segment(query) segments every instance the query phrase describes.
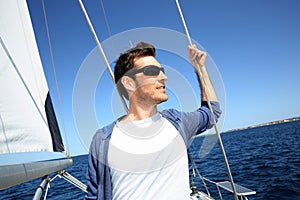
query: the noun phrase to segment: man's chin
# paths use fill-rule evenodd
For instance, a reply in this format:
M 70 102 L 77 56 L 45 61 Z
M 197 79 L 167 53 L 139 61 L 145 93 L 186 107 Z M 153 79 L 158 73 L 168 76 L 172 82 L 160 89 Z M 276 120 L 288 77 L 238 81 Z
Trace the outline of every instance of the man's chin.
M 166 98 L 161 98 L 158 102 L 158 104 L 165 102 L 168 100 L 168 96 L 164 97 Z

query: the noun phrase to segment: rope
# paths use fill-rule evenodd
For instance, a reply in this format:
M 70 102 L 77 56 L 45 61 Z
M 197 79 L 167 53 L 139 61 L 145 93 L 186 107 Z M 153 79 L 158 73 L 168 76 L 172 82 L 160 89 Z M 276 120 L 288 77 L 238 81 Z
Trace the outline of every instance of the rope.
M 81 0 L 78 0 L 79 3 L 83 12 L 90 29 L 93 35 L 94 39 L 101 54 L 104 60 L 106 66 L 108 70 L 112 80 L 116 88 L 117 88 L 116 85 L 113 72 L 112 71 L 110 67 L 109 63 L 99 40 L 91 22 L 86 10 Z M 128 108 L 126 103 L 123 97 L 120 93 L 118 90 L 118 92 L 119 96 L 126 112 L 128 112 Z
M 214 118 L 214 128 L 219 141 L 220 146 L 223 156 L 227 171 L 233 191 L 235 200 L 238 200 L 237 194 L 233 180 L 230 168 L 228 162 L 227 158 L 223 144 L 219 131 L 216 124 L 216 120 Z M 203 87 L 203 91 L 206 97 L 209 108 L 213 114 L 213 112 L 212 107 L 209 99 L 208 96 L 204 81 L 198 63 L 195 62 L 196 66 L 197 66 L 200 82 Z M 182 22 L 182 23 L 184 27 L 189 44 L 192 45 L 192 41 L 189 34 L 180 6 L 178 0 L 175 0 Z
M 59 106 L 60 110 L 60 114 L 62 119 L 63 130 L 66 144 L 66 148 L 65 146 L 64 148 L 66 152 L 65 152 L 68 158 L 70 155 L 69 156 L 69 151 L 68 140 L 66 134 L 66 129 L 62 106 L 62 103 L 60 95 L 60 91 L 58 85 L 56 70 L 55 65 L 53 53 L 51 41 L 49 30 L 47 17 L 46 15 L 46 11 L 45 7 L 44 0 L 42 0 L 43 11 L 44 13 L 44 17 L 46 28 L 47 35 L 49 48 L 50 52 L 51 59 L 53 72 L 56 85 L 56 89 L 58 97 Z

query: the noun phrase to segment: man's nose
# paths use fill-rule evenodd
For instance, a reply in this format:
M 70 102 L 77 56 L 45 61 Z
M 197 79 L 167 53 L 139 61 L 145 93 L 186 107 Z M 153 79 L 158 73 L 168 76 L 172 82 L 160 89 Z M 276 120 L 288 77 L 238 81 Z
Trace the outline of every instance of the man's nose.
M 167 80 L 168 78 L 164 72 L 160 71 L 159 75 L 158 76 L 159 79 Z

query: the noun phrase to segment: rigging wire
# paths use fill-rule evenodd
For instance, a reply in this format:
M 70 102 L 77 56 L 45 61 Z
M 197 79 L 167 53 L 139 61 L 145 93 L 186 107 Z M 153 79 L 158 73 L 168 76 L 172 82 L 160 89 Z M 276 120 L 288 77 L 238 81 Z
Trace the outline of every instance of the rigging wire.
M 45 6 L 44 0 L 42 0 L 43 11 L 46 28 L 47 35 L 49 48 L 51 58 L 52 68 L 54 76 L 56 87 L 57 94 L 58 98 L 59 105 L 61 118 L 62 118 L 62 123 L 65 140 L 66 143 L 64 147 L 67 157 L 70 157 L 69 150 L 68 139 L 66 133 L 66 129 L 64 117 L 62 106 L 62 104 L 59 87 L 58 85 L 57 76 L 54 59 L 53 52 L 50 35 L 49 30 L 48 23 Z
M 105 8 L 103 2 L 103 0 L 100 0 L 100 4 L 101 4 L 102 11 L 104 18 L 106 26 L 108 33 L 109 38 L 112 37 L 111 29 L 109 24 Z M 114 50 L 116 49 L 114 45 L 114 41 L 112 40 L 110 40 L 111 46 L 112 49 Z M 112 51 L 114 52 L 116 51 Z
M 79 3 L 81 7 L 83 13 L 85 17 L 91 31 L 93 35 L 95 41 L 100 52 L 102 56 L 106 66 L 110 74 L 112 81 L 117 89 L 114 77 L 114 75 L 111 69 L 108 61 L 103 49 L 95 31 L 88 15 L 83 3 L 82 4 L 82 0 L 78 0 Z M 123 97 L 118 90 L 117 90 L 122 103 L 127 113 L 128 113 L 128 108 L 126 103 Z
M 111 31 L 108 21 L 106 13 L 103 2 L 104 1 L 100 0 L 102 10 L 104 17 L 104 18 L 108 32 L 110 38 L 111 36 Z
M 100 0 L 102 10 L 105 22 L 109 36 L 110 37 L 112 37 L 111 29 L 109 24 L 105 9 L 103 2 L 103 0 Z M 116 49 L 114 45 L 114 40 L 111 40 L 111 46 L 113 50 L 115 50 Z M 133 47 L 133 44 L 131 40 L 129 41 L 130 47 Z M 112 51 L 115 52 L 116 52 L 116 51 Z
M 237 193 L 235 187 L 230 169 L 225 151 L 221 137 L 218 129 L 216 124 L 216 120 L 214 118 L 214 128 L 219 141 L 220 146 L 223 156 L 227 171 L 230 181 L 232 189 L 234 194 L 234 198 L 237 200 L 238 200 Z M 202 74 L 199 67 L 198 63 L 195 62 L 195 63 L 197 67 L 200 81 L 203 86 L 203 91 L 205 94 L 209 108 L 213 114 L 212 106 L 208 97 L 207 91 L 205 86 L 205 82 L 203 79 Z M 192 46 L 192 41 L 189 34 L 180 6 L 178 0 L 175 0 L 176 2 L 177 7 L 184 27 L 189 44 Z

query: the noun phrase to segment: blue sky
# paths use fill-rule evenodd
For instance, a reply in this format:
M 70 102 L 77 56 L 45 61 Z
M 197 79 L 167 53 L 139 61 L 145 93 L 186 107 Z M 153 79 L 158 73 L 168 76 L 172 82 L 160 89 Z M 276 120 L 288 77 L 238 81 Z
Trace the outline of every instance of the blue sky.
M 190 0 L 180 2 L 191 37 L 207 51 L 218 70 L 225 91 L 221 98 L 224 103 L 223 131 L 291 117 L 300 116 L 300 95 L 299 91 L 300 81 L 299 77 L 300 71 L 299 57 L 300 47 L 300 2 L 296 0 L 232 0 L 224 1 L 214 0 L 208 1 Z M 77 77 L 84 62 L 95 50 L 96 44 L 91 34 L 83 15 L 78 2 L 74 0 L 45 0 L 45 5 L 58 83 L 60 89 L 64 123 L 62 122 L 50 56 L 42 5 L 40 1 L 34 0 L 27 0 L 30 10 L 37 41 L 49 87 L 63 132 L 66 132 L 69 149 L 72 155 L 84 153 L 86 148 L 82 138 L 86 134 L 79 130 L 74 117 L 74 90 Z M 175 1 L 161 1 L 157 0 L 147 1 L 129 1 L 103 0 L 109 29 L 106 25 L 100 0 L 85 0 L 84 3 L 94 25 L 100 41 L 108 41 L 104 51 L 110 52 L 117 49 L 118 44 L 112 42 L 111 37 L 120 33 L 138 28 L 149 27 L 164 28 L 185 34 L 183 29 L 176 6 Z M 111 96 L 113 85 L 106 71 L 96 86 L 95 93 L 91 94 L 94 98 L 94 102 L 87 102 L 86 106 L 94 108 L 95 115 L 100 127 L 114 120 L 116 115 L 111 109 L 112 105 L 118 104 L 118 101 L 112 103 Z M 177 61 L 178 57 L 173 57 L 162 51 L 159 60 L 169 66 L 173 66 L 187 79 L 198 99 L 197 82 L 192 72 L 186 69 L 181 70 L 177 63 L 189 65 L 183 61 Z M 179 103 L 171 98 L 170 102 L 163 107 L 178 107 Z M 88 127 L 92 120 L 85 118 L 84 126 Z M 170 96 L 177 96 L 170 91 Z M 110 95 L 106 99 L 106 94 Z

